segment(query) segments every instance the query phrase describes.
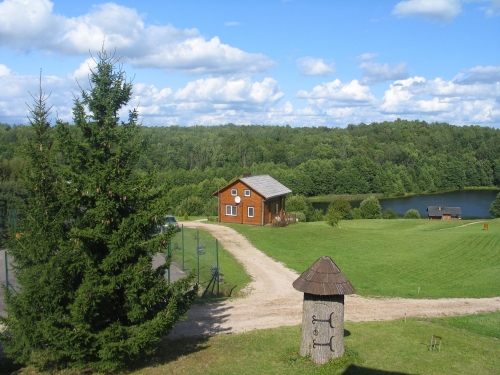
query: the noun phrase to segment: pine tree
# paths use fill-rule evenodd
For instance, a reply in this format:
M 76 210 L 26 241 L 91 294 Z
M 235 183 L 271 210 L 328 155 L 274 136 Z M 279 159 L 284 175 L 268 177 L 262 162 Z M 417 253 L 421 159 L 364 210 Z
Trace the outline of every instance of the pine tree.
M 32 112 L 32 125 L 40 143 L 31 142 L 26 155 L 33 165 L 26 183 L 31 196 L 26 205 L 26 217 L 21 226 L 21 233 L 13 237 L 10 248 L 15 258 L 20 294 L 9 293 L 6 300 L 8 316 L 4 321 L 9 331 L 2 338 L 7 355 L 24 364 L 32 364 L 41 369 L 53 369 L 66 367 L 104 371 L 115 369 L 156 350 L 162 338 L 188 309 L 197 292 L 197 287 L 192 287 L 188 277 L 168 286 L 164 276 L 170 260 L 157 269 L 152 269 L 152 255 L 157 252 L 164 252 L 173 230 L 155 236 L 155 230 L 165 212 L 159 190 L 155 186 L 155 175 L 136 174 L 134 167 L 148 143 L 142 137 L 136 109 L 129 111 L 128 121 L 120 123 L 119 112 L 131 99 L 132 87 L 114 56 L 103 50 L 98 54 L 97 67 L 90 72 L 91 90 L 81 90 L 81 97 L 75 99 L 73 114 L 77 132 L 58 120 L 55 136 L 59 146 L 57 166 L 53 161 L 45 98 L 41 95 Z

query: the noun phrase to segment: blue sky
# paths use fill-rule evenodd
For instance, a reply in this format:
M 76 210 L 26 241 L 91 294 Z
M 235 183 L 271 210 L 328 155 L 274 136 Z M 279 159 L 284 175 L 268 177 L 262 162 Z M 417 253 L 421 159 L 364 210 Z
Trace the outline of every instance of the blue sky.
M 114 2 L 45 0 L 5 0 L 0 3 L 0 122 L 13 124 L 26 123 L 30 92 L 37 93 L 41 68 L 43 90 L 51 94 L 49 101 L 53 115 L 70 122 L 74 95 L 79 95 L 79 85 L 86 88 L 89 70 L 94 64 L 89 54 L 101 49 L 103 42 L 108 51 L 116 51 L 128 77 L 133 78 L 134 94 L 129 105 L 138 108 L 142 123 L 148 126 L 242 124 L 345 127 L 349 124 L 378 122 L 397 118 L 447 122 L 457 125 L 477 125 L 500 127 L 500 0 L 478 0 L 332 1 L 267 0 L 239 1 L 118 1 Z

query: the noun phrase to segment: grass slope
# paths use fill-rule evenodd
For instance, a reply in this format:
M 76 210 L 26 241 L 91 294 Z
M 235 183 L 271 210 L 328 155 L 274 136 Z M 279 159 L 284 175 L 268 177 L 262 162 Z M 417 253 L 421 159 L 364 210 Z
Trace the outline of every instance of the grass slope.
M 467 297 L 475 298 L 500 296 L 500 219 L 488 220 L 489 229 L 484 231 L 482 222 L 475 224 L 471 221 L 400 220 L 363 220 L 341 221 L 338 228 L 330 227 L 323 222 L 307 223 L 300 223 L 283 228 L 232 225 L 232 227 L 245 236 L 258 248 L 273 258 L 284 263 L 289 267 L 301 273 L 320 257 L 326 255 L 330 256 L 354 285 L 358 294 L 368 296 L 377 295 L 416 298 Z

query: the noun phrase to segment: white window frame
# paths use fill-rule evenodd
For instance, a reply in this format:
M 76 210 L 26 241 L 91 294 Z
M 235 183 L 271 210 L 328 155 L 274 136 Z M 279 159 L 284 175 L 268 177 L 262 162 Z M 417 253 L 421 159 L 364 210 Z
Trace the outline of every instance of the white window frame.
M 245 189 L 244 192 L 244 196 L 246 197 L 250 197 L 251 195 L 251 190 L 249 189 Z
M 226 205 L 226 216 L 237 216 L 237 206 L 235 205 Z
M 233 196 L 237 196 L 238 194 L 238 193 L 237 189 L 231 189 L 231 195 Z
M 247 214 L 249 218 L 253 218 L 255 214 L 255 210 L 253 206 L 248 206 Z

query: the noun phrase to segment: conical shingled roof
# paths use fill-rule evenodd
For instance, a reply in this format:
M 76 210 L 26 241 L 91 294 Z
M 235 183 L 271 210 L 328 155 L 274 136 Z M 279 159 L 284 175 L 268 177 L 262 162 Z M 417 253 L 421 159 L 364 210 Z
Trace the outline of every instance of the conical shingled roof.
M 331 258 L 327 256 L 323 256 L 316 261 L 311 267 L 300 275 L 293 283 L 294 288 L 299 291 L 315 295 L 346 295 L 355 293 L 355 289 L 345 275 L 340 270 L 337 265 L 333 262 Z

